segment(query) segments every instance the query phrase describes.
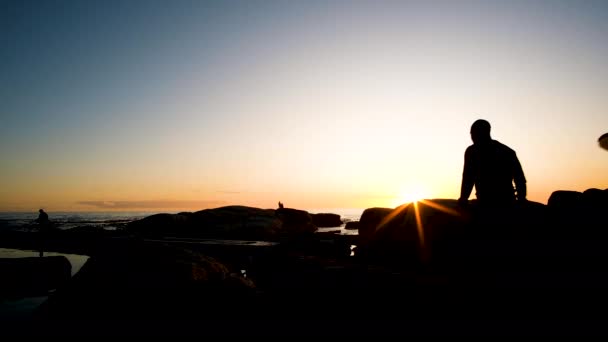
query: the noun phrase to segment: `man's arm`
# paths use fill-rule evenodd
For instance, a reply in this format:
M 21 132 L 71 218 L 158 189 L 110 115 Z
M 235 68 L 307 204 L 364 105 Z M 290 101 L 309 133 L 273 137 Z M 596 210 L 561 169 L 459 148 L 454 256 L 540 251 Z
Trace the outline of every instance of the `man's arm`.
M 470 195 L 472 191 L 474 184 L 474 174 L 472 169 L 473 165 L 471 156 L 472 152 L 471 152 L 470 148 L 467 148 L 465 155 L 464 165 L 462 179 L 459 203 L 467 203 Z
M 514 159 L 513 160 L 513 177 L 516 189 L 517 196 L 517 200 L 523 201 L 526 200 L 527 192 L 526 179 L 521 165 L 515 153 L 513 155 Z

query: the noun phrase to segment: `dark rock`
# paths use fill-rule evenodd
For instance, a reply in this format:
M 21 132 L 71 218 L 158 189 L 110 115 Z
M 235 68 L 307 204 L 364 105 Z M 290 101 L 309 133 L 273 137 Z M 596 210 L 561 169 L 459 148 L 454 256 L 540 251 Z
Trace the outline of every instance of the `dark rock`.
M 603 190 L 595 188 L 591 188 L 584 191 L 582 195 L 582 201 L 584 205 L 598 210 L 608 210 L 608 190 Z
M 150 244 L 133 242 L 119 248 L 91 257 L 79 272 L 66 287 L 57 290 L 40 309 L 38 314 L 43 320 L 74 319 L 85 318 L 90 320 L 103 319 L 133 320 L 146 319 L 168 320 L 179 319 L 194 319 L 203 317 L 238 316 L 245 312 L 231 309 L 236 304 L 244 304 L 255 296 L 255 285 L 250 279 L 242 277 L 239 270 L 232 270 L 220 261 L 188 249 L 158 244 Z
M 350 230 L 358 230 L 360 225 L 360 222 L 358 221 L 350 221 L 346 223 L 345 228 L 345 229 Z
M 341 219 L 340 215 L 331 213 L 320 213 L 316 214 L 311 214 L 313 224 L 318 227 L 340 227 L 343 223 Z
M 548 206 L 551 212 L 552 226 L 555 228 L 563 228 L 562 232 L 564 236 L 570 235 L 570 238 L 578 238 L 591 239 L 595 238 L 604 239 L 608 239 L 608 231 L 605 229 L 606 225 L 606 212 L 608 209 L 608 190 L 603 190 L 594 188 L 586 189 L 583 193 L 572 191 L 557 191 L 553 192 L 548 201 Z
M 242 206 L 228 206 L 198 211 L 193 213 L 167 214 L 156 214 L 131 223 L 127 227 L 126 231 L 147 236 L 166 236 L 206 238 L 255 240 L 275 240 L 285 237 L 294 237 L 301 234 L 315 232 L 317 228 L 312 221 L 311 215 L 306 211 L 288 208 L 281 208 L 276 210 L 264 209 Z
M 297 234 L 295 235 L 310 233 L 314 233 L 317 229 L 312 220 L 312 216 L 306 211 L 289 208 L 280 208 L 276 210 L 276 216 L 282 221 L 283 225 L 282 229 L 282 233 L 287 234 Z
M 380 224 L 393 210 L 389 208 L 370 208 L 363 211 L 359 224 L 359 241 L 360 247 L 368 243 L 368 242 L 374 234 L 377 228 Z
M 185 237 L 239 239 L 274 239 L 281 232 L 286 230 L 281 221 L 275 214 L 273 210 L 268 210 L 243 206 L 228 206 L 219 208 L 203 210 L 194 213 L 162 214 L 153 215 L 131 223 L 127 226 L 127 230 L 131 232 L 146 235 L 155 235 Z
M 276 216 L 274 210 L 270 209 L 269 210 L 243 206 L 228 206 L 218 208 L 199 211 L 194 213 L 191 219 L 195 228 L 204 235 L 221 238 L 262 240 L 267 239 L 274 239 L 280 233 L 285 230 L 283 223 Z
M 71 265 L 65 256 L 52 256 L 50 257 L 2 258 L 0 262 L 0 298 L 15 297 L 26 297 L 46 295 L 49 290 L 56 289 L 62 286 L 68 282 L 71 276 Z
M 442 266 L 466 261 L 462 258 L 467 253 L 478 253 L 473 250 L 480 245 L 474 241 L 481 239 L 507 238 L 509 236 L 526 236 L 531 233 L 530 227 L 543 226 L 546 218 L 544 205 L 530 201 L 513 208 L 480 208 L 476 202 L 467 207 L 461 207 L 456 200 L 446 199 L 434 199 L 403 205 L 395 209 L 375 208 L 368 209 L 362 214 L 359 230 L 359 243 L 357 247 L 358 254 L 408 265 L 434 264 Z
M 372 255 L 393 261 L 399 260 L 404 265 L 412 264 L 427 263 L 432 260 L 449 259 L 451 242 L 460 240 L 465 231 L 470 217 L 458 205 L 457 200 L 426 200 L 401 206 L 390 212 L 378 225 L 369 243 L 368 252 Z
M 305 224 L 312 223 L 312 217 L 307 211 L 290 208 L 278 208 L 275 212 L 278 217 L 286 224 Z
M 574 208 L 578 208 L 581 204 L 583 194 L 581 192 L 573 191 L 558 190 L 552 193 L 548 200 L 548 206 L 553 210 L 559 211 L 560 210 L 571 210 Z
M 140 220 L 134 221 L 127 225 L 127 230 L 133 233 L 155 234 L 180 233 L 194 228 L 194 224 L 189 215 L 179 214 L 171 214 L 161 213 L 148 216 Z

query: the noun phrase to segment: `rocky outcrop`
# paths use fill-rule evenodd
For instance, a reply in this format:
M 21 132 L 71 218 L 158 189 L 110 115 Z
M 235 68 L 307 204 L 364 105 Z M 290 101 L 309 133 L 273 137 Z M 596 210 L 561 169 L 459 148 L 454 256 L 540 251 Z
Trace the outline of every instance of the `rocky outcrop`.
M 282 223 L 276 216 L 273 210 L 268 210 L 243 206 L 229 206 L 213 209 L 207 209 L 193 213 L 190 219 L 193 228 L 183 234 L 190 234 L 193 230 L 205 232 L 204 234 L 213 237 L 220 237 L 236 239 L 257 239 L 270 238 L 281 232 L 283 227 Z
M 311 233 L 315 232 L 318 228 L 313 223 L 311 215 L 306 211 L 289 208 L 280 208 L 275 211 L 276 216 L 280 219 L 282 223 L 281 232 L 284 235 L 294 234 Z
M 341 219 L 340 215 L 331 213 L 320 213 L 316 214 L 311 214 L 313 224 L 318 227 L 340 227 L 343 223 Z
M 394 209 L 376 208 L 366 210 L 361 217 L 359 230 L 360 238 L 360 244 L 358 251 L 369 256 L 389 260 L 397 260 L 401 263 L 405 264 L 429 261 L 432 256 L 437 256 L 444 253 L 447 240 L 453 240 L 462 234 L 469 219 L 465 212 L 460 208 L 455 200 L 427 200 L 414 203 L 405 204 Z
M 350 221 L 348 222 L 347 222 L 344 229 L 349 230 L 358 230 L 359 228 L 359 221 Z
M 377 207 L 375 208 L 369 208 L 364 211 L 361 216 L 359 223 L 358 234 L 359 232 L 359 245 L 363 246 L 368 244 L 375 232 L 377 228 L 386 216 L 387 217 L 394 209 L 386 208 L 381 208 Z
M 456 200 L 446 199 L 433 199 L 403 205 L 394 209 L 380 208 L 373 208 L 365 210 L 360 220 L 358 254 L 364 257 L 369 257 L 403 265 L 425 265 L 432 264 L 436 267 L 450 267 L 457 263 L 466 263 L 467 256 L 475 259 L 474 255 L 483 255 L 495 241 L 522 241 L 536 238 L 546 233 L 542 229 L 547 226 L 546 205 L 534 202 L 521 203 L 511 208 L 483 208 L 473 201 L 469 206 L 461 207 Z M 514 244 L 510 245 L 501 243 L 501 247 L 496 246 L 495 252 L 504 247 L 506 255 L 511 255 L 519 249 Z
M 590 188 L 583 192 L 573 191 L 559 190 L 552 193 L 548 201 L 548 205 L 552 210 L 559 211 L 565 210 L 568 211 L 585 209 L 596 210 L 604 210 L 608 208 L 608 189 L 603 190 L 595 188 Z
M 550 196 L 548 200 L 548 205 L 551 209 L 558 210 L 571 210 L 578 207 L 581 203 L 582 199 L 582 193 L 577 191 L 558 190 L 553 192 Z
M 550 211 L 554 227 L 564 227 L 563 234 L 570 235 L 571 238 L 590 238 L 594 237 L 603 239 L 608 238 L 608 232 L 606 222 L 608 219 L 606 215 L 608 211 L 608 189 L 603 190 L 595 188 L 590 188 L 583 192 L 559 190 L 552 193 L 548 201 L 548 207 Z
M 157 234 L 173 233 L 178 235 L 182 232 L 187 231 L 193 228 L 193 221 L 191 220 L 192 214 L 190 213 L 169 214 L 163 213 L 155 214 L 133 222 L 127 225 L 127 230 L 134 233 Z
M 243 206 L 227 206 L 218 208 L 198 211 L 193 213 L 165 214 L 156 214 L 131 223 L 127 226 L 127 230 L 133 233 L 148 235 L 185 237 L 252 240 L 275 240 L 282 237 L 314 232 L 316 228 L 309 213 L 305 211 L 287 208 L 282 208 L 277 210 L 256 208 Z

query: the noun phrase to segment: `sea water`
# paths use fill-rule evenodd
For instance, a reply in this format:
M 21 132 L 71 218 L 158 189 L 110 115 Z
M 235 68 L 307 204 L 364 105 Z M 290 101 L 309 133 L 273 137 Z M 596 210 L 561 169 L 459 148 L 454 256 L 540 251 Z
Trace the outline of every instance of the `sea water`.
M 90 227 L 99 228 L 107 230 L 114 230 L 122 228 L 130 222 L 156 213 L 153 212 L 47 212 L 49 216 L 50 221 L 54 223 L 56 228 L 61 229 L 68 229 L 80 227 Z M 7 230 L 27 231 L 37 229 L 35 222 L 38 216 L 38 212 L 0 212 L 0 231 Z

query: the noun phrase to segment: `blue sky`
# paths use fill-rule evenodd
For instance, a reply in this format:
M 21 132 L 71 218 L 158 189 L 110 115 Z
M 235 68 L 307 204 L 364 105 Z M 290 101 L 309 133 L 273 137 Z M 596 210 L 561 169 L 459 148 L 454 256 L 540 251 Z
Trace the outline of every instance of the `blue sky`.
M 301 207 L 395 206 L 405 193 L 421 188 L 426 197 L 458 197 L 463 152 L 470 142 L 467 130 L 476 118 L 486 118 L 493 124 L 493 137 L 517 150 L 528 178 L 530 198 L 543 203 L 554 189 L 584 190 L 589 187 L 608 188 L 608 156 L 597 147 L 597 138 L 608 130 L 608 67 L 608 3 L 604 1 L 147 1 L 3 1 L 0 13 L 0 43 L 0 158 L 0 210 L 27 210 L 41 206 L 71 210 L 88 209 L 81 203 L 189 201 L 202 206 L 221 203 L 274 206 L 279 197 Z

